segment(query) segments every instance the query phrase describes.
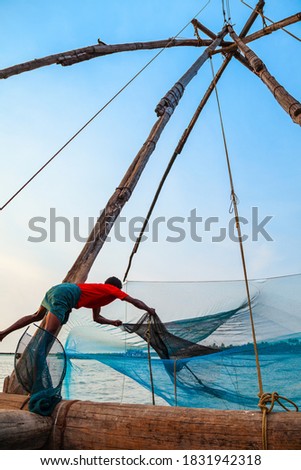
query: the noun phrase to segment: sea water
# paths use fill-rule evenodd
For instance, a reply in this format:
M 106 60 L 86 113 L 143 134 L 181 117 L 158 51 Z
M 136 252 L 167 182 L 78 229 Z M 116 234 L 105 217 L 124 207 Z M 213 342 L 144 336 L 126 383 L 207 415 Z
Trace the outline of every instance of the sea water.
M 65 382 L 62 389 L 62 394 L 63 398 L 95 401 L 100 402 L 128 403 L 141 404 L 152 404 L 152 396 L 151 392 L 147 390 L 133 380 L 116 371 L 105 365 L 95 361 L 80 359 L 72 359 L 72 386 L 68 388 Z M 14 354 L 0 354 L 0 391 L 3 391 L 3 383 L 6 376 L 10 375 L 14 367 Z M 167 405 L 164 400 L 156 397 L 156 404 L 161 405 Z

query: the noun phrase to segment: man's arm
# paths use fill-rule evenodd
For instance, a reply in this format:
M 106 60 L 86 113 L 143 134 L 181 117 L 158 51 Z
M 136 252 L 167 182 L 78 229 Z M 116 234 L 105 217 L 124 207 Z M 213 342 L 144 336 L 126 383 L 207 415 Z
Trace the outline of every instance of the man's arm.
M 101 324 L 109 324 L 117 327 L 118 326 L 122 325 L 122 322 L 119 320 L 115 320 L 115 321 L 107 319 L 100 315 L 101 308 L 99 307 L 97 308 L 93 308 L 93 319 L 96 323 Z
M 128 296 L 124 298 L 124 301 L 128 302 L 135 306 L 136 308 L 147 311 L 149 314 L 153 315 L 156 313 L 154 308 L 151 308 L 147 306 L 144 302 L 138 299 L 132 298 L 132 297 L 128 295 Z

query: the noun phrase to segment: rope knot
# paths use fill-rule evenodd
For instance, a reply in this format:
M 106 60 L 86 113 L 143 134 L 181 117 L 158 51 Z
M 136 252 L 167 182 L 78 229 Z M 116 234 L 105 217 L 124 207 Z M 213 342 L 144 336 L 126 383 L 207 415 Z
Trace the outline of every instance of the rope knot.
M 258 405 L 261 410 L 263 414 L 262 419 L 262 437 L 263 449 L 266 450 L 268 449 L 267 428 L 267 416 L 272 410 L 276 402 L 284 409 L 289 412 L 292 411 L 283 404 L 282 401 L 286 401 L 295 407 L 295 411 L 299 411 L 297 405 L 292 401 L 287 398 L 280 395 L 276 392 L 271 393 L 262 393 L 258 395 L 260 399 Z M 270 408 L 266 405 L 270 403 Z
M 294 402 L 287 398 L 278 394 L 277 392 L 274 392 L 270 393 L 262 393 L 259 398 L 260 398 L 258 405 L 262 412 L 269 413 L 273 410 L 275 403 L 277 403 L 284 409 L 289 412 L 292 411 L 282 402 L 286 402 L 292 405 L 295 409 L 295 411 L 298 411 L 298 407 Z M 270 404 L 270 406 L 269 407 L 266 405 Z

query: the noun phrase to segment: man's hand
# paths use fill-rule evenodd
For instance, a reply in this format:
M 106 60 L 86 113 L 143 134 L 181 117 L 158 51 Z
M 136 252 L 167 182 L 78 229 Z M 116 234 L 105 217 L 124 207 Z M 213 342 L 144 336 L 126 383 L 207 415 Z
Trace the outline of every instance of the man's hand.
M 154 308 L 149 308 L 148 311 L 149 314 L 152 315 L 156 315 L 156 312 Z
M 125 297 L 124 301 L 128 302 L 135 306 L 135 307 L 139 309 L 144 310 L 150 314 L 151 315 L 155 315 L 156 313 L 155 309 L 148 306 L 142 301 L 138 299 L 136 299 L 128 295 L 129 296 Z
M 118 320 L 114 320 L 116 321 L 112 321 L 112 325 L 117 327 L 122 325 L 122 321 Z

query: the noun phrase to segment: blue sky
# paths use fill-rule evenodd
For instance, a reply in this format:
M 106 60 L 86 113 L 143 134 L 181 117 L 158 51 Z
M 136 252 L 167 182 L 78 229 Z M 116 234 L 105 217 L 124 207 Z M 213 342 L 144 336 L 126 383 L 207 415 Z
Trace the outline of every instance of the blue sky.
M 87 236 L 88 219 L 97 216 L 120 181 L 125 171 L 144 142 L 156 118 L 153 108 L 203 51 L 196 48 L 175 48 L 166 50 L 73 142 L 0 214 L 1 240 L 1 327 L 5 327 L 20 316 L 35 311 L 48 287 L 61 282 L 82 248 L 82 243 L 72 237 L 75 219 L 79 221 L 81 237 Z M 239 63 L 232 60 L 218 86 L 240 214 L 250 222 L 244 229 L 249 238 L 245 245 L 249 277 L 256 278 L 285 275 L 301 271 L 300 230 L 300 129 L 280 107 L 262 82 Z M 158 242 L 149 238 L 142 244 L 134 260 L 129 280 L 211 280 L 243 278 L 238 244 L 227 237 L 220 243 L 211 241 L 221 228 L 229 229 L 230 190 L 216 102 L 213 94 L 186 146 L 171 173 L 154 212 L 153 218 L 182 217 L 186 238 L 180 242 L 165 241 L 167 236 L 177 237 L 164 224 L 160 225 Z M 114 54 L 67 67 L 53 65 L 0 81 L 1 205 L 99 109 L 157 53 L 153 50 Z M 99 37 L 108 44 L 165 39 L 174 36 L 208 3 L 198 19 L 217 33 L 223 26 L 221 0 L 202 1 L 156 0 L 140 2 L 136 0 L 38 1 L 0 0 L 1 31 L 0 68 L 48 55 L 94 44 Z M 135 216 L 144 217 L 162 174 L 181 135 L 212 78 L 209 61 L 190 84 L 163 135 L 132 197 L 122 213 L 128 223 Z M 251 48 L 264 60 L 270 72 L 300 101 L 300 42 L 280 30 L 251 44 Z M 125 222 L 120 225 L 125 242 L 114 239 L 105 245 L 91 271 L 88 281 L 99 282 L 113 274 L 122 277 L 133 245 Z M 264 13 L 275 21 L 299 12 L 300 0 L 285 2 L 268 2 Z M 220 221 L 205 233 L 203 223 L 198 224 L 198 235 L 204 237 L 201 243 L 191 239 L 187 219 L 193 209 L 203 221 L 216 216 Z M 251 221 L 252 207 L 257 207 L 259 220 L 272 216 L 265 228 L 274 241 L 268 241 L 262 236 L 252 241 Z M 239 32 L 251 12 L 240 0 L 230 2 L 233 27 Z M 69 219 L 71 226 L 71 241 L 65 242 L 62 222 L 56 224 L 55 242 L 50 240 L 49 220 L 55 209 L 55 215 Z M 40 216 L 46 222 L 37 224 L 48 232 L 44 242 L 32 242 L 27 238 L 39 236 L 29 228 L 29 221 Z M 14 349 L 19 332 L 0 346 L 0 352 Z M 287 28 L 301 38 L 301 23 Z M 180 37 L 193 38 L 193 29 L 190 24 Z M 222 58 L 214 56 L 214 68 L 219 68 Z M 259 18 L 251 31 L 262 28 L 262 22 Z

